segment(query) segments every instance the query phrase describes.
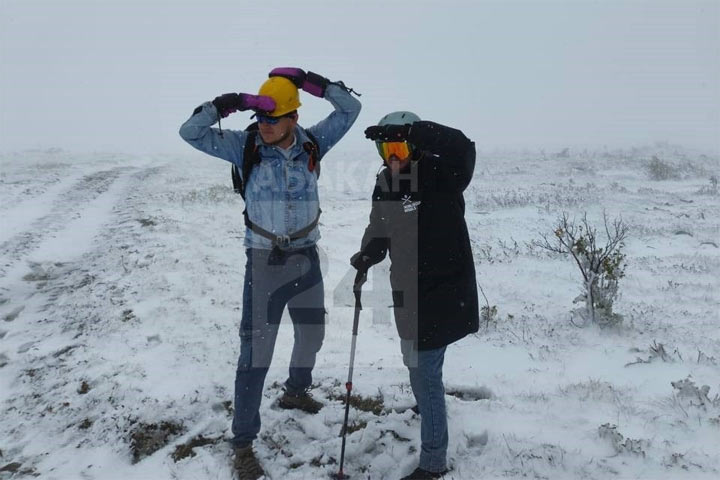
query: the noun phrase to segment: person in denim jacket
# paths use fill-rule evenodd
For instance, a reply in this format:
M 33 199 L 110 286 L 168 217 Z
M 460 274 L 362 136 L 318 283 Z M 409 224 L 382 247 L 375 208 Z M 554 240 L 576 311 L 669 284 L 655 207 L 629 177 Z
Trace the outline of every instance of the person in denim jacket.
M 240 330 L 241 344 L 235 382 L 234 417 L 232 427 L 235 452 L 234 466 L 239 479 L 256 479 L 263 475 L 263 470 L 252 449 L 252 443 L 261 428 L 259 410 L 265 378 L 271 361 L 281 316 L 287 305 L 294 326 L 295 340 L 290 362 L 289 375 L 278 403 L 281 408 L 294 408 L 315 414 L 323 406 L 307 393 L 312 381 L 311 373 L 324 336 L 324 292 L 317 246 L 320 234 L 317 224 L 320 213 L 317 181 L 319 170 L 317 162 L 350 130 L 360 111 L 361 104 L 341 82 L 331 82 L 322 76 L 296 68 L 275 68 L 257 95 L 234 93 L 222 95 L 200 105 L 180 128 L 180 137 L 199 150 L 232 163 L 249 178 L 243 178 L 247 228 L 244 242 L 247 256 L 243 294 L 243 309 Z M 298 124 L 299 89 L 330 102 L 335 109 L 328 117 L 306 130 Z M 232 112 L 254 110 L 257 121 L 257 132 L 221 130 L 211 127 Z M 258 162 L 250 169 L 244 167 L 248 135 L 255 135 L 253 154 Z

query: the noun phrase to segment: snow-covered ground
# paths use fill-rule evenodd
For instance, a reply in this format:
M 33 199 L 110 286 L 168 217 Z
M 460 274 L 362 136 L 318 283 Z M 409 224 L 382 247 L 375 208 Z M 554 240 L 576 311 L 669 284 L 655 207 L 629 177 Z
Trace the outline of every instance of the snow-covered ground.
M 479 283 L 498 314 L 492 322 L 448 349 L 445 371 L 450 432 L 451 478 L 645 479 L 716 478 L 720 475 L 720 280 L 720 195 L 709 179 L 720 176 L 720 159 L 666 145 L 622 151 L 493 153 L 480 152 L 474 182 L 466 193 L 467 213 Z M 230 188 L 229 164 L 197 153 L 182 158 L 165 156 L 77 155 L 53 151 L 4 154 L 0 174 L 0 478 L 95 479 L 231 479 L 229 429 L 244 267 L 242 200 Z M 273 404 L 287 373 L 292 334 L 288 318 L 281 331 L 262 406 L 263 430 L 255 446 L 270 478 L 326 478 L 337 469 L 352 316 L 350 256 L 356 251 L 370 210 L 369 195 L 379 160 L 370 147 L 352 154 L 340 151 L 325 158 L 321 183 L 323 249 L 328 322 L 326 339 L 315 370 L 314 396 L 327 404 L 317 416 L 277 409 Z M 355 478 L 396 479 L 416 467 L 420 420 L 407 408 L 414 405 L 392 321 L 386 262 L 377 267 L 367 287 L 356 358 L 355 391 L 364 398 L 352 410 L 346 469 Z M 630 226 L 626 269 L 615 310 L 626 318 L 621 328 L 578 327 L 569 321 L 574 299 L 580 291 L 579 273 L 569 259 L 546 254 L 528 243 L 551 231 L 562 211 L 600 223 L 604 209 L 611 218 L 621 215 Z M 666 180 L 652 180 L 649 169 L 654 155 L 668 167 Z

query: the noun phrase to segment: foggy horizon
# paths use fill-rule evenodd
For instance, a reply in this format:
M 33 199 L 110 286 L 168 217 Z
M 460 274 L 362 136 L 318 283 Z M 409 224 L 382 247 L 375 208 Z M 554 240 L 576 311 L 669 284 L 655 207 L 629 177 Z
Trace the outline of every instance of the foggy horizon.
M 720 153 L 720 3 L 711 1 L 675 2 L 461 2 L 365 2 L 361 4 L 312 1 L 290 6 L 274 1 L 262 3 L 217 1 L 210 4 L 162 1 L 107 1 L 94 2 L 4 1 L 0 6 L 0 152 L 56 148 L 71 152 L 109 151 L 123 153 L 188 153 L 192 151 L 176 131 L 198 105 L 228 91 L 255 93 L 273 66 L 294 66 L 342 81 L 362 94 L 363 111 L 349 134 L 339 143 L 338 149 L 373 149 L 361 132 L 390 110 L 411 110 L 428 119 L 462 129 L 482 151 L 502 149 L 621 148 L 665 142 L 714 154 Z M 309 127 L 333 111 L 326 101 L 301 93 L 300 125 Z M 223 128 L 240 129 L 249 123 L 250 112 L 239 112 L 223 120 Z

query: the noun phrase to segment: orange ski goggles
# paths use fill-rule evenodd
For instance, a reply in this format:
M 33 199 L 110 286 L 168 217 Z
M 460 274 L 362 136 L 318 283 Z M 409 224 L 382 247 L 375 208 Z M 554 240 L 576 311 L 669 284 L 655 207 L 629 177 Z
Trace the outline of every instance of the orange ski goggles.
M 411 151 L 410 145 L 406 142 L 382 142 L 378 144 L 378 149 L 381 156 L 386 162 L 394 154 L 399 160 L 404 160 L 410 157 Z

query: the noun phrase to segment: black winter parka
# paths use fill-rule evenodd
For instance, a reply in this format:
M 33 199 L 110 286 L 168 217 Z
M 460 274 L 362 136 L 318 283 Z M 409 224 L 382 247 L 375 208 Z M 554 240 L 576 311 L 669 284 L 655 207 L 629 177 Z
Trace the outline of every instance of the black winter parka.
M 459 130 L 428 121 L 413 122 L 407 141 L 413 146 L 413 159 L 404 170 L 393 175 L 387 166 L 379 173 L 373 193 L 370 221 L 362 239 L 361 251 L 352 258 L 353 267 L 366 269 L 383 260 L 389 251 L 391 261 L 390 276 L 396 325 L 401 338 L 416 341 L 419 350 L 441 348 L 479 329 L 479 316 L 474 263 L 464 214 L 465 206 L 463 192 L 472 179 L 475 163 L 475 145 Z

